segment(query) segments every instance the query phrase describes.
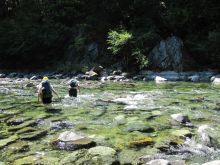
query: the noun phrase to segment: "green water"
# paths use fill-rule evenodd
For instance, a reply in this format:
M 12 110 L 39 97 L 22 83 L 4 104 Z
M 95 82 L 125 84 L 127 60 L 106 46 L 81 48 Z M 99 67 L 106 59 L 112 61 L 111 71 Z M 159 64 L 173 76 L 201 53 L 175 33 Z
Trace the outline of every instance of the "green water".
M 58 150 L 53 148 L 51 142 L 59 136 L 59 134 L 65 131 L 72 131 L 82 133 L 94 139 L 98 145 L 111 147 L 117 151 L 117 159 L 122 163 L 127 163 L 136 164 L 139 157 L 145 155 L 153 155 L 159 152 L 158 146 L 167 141 L 171 140 L 181 144 L 185 140 L 171 133 L 175 130 L 185 129 L 190 131 L 195 139 L 199 138 L 197 132 L 197 127 L 203 124 L 208 124 L 216 130 L 212 132 L 212 136 L 215 140 L 216 146 L 220 143 L 220 101 L 219 86 L 214 86 L 208 83 L 188 83 L 184 82 L 157 84 L 153 82 L 116 82 L 106 83 L 83 81 L 81 83 L 81 92 L 77 99 L 64 98 L 67 93 L 67 88 L 65 84 L 65 80 L 52 80 L 52 84 L 62 99 L 61 101 L 54 96 L 52 105 L 47 106 L 37 103 L 36 87 L 25 87 L 28 81 L 19 82 L 2 80 L 0 83 L 0 109 L 4 110 L 0 113 L 0 141 L 11 138 L 15 139 L 0 148 L 0 162 L 7 164 L 12 164 L 17 160 L 26 156 L 42 154 L 48 157 L 56 158 L 57 164 L 64 158 L 69 155 L 72 151 Z M 195 127 L 191 128 L 180 126 L 172 126 L 170 115 L 180 113 L 188 116 Z M 211 154 L 201 158 L 201 155 L 192 155 L 184 158 L 178 153 L 179 159 L 184 159 L 188 164 L 193 163 L 203 163 L 215 159 L 219 159 L 220 156 L 214 156 Z M 25 129 L 32 128 L 36 131 L 47 131 L 47 133 L 39 138 L 32 140 L 26 140 L 21 138 Z M 58 121 L 66 121 L 73 125 L 62 129 L 51 129 L 52 125 Z M 16 126 L 8 124 L 7 121 L 20 118 L 25 119 L 25 122 Z M 14 149 L 12 145 L 17 145 L 28 146 L 28 149 L 18 150 Z M 153 143 L 135 145 L 133 144 L 148 139 Z M 153 131 L 141 131 L 137 129 L 146 126 L 153 129 Z M 32 121 L 39 121 L 37 125 L 31 125 Z

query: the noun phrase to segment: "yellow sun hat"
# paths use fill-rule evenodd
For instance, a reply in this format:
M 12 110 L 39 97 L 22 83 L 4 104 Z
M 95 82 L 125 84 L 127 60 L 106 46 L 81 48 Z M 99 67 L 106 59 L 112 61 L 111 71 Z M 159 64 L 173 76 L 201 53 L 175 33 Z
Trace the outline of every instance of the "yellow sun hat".
M 44 76 L 42 80 L 44 81 L 49 80 L 47 76 Z

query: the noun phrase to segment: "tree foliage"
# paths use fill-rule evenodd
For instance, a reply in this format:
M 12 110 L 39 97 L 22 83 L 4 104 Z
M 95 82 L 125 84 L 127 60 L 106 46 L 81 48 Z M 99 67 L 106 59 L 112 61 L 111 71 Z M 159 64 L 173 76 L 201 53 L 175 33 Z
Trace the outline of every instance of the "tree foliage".
M 0 0 L 0 69 L 9 68 L 22 68 L 26 69 L 39 67 L 38 68 L 50 66 L 58 61 L 65 59 L 66 53 L 70 48 L 76 49 L 77 56 L 82 57 L 86 46 L 89 42 L 95 42 L 99 44 L 100 58 L 100 62 L 105 61 L 102 59 L 108 59 L 111 54 L 117 54 L 112 62 L 122 60 L 126 57 L 128 65 L 131 65 L 136 68 L 142 68 L 147 66 L 147 58 L 149 53 L 152 49 L 160 40 L 173 34 L 183 39 L 184 45 L 187 53 L 202 65 L 215 68 L 219 66 L 220 58 L 219 50 L 220 34 L 219 12 L 220 4 L 220 0 L 183 0 L 179 1 L 167 0 L 149 0 L 145 1 L 141 0 L 45 0 Z M 112 60 L 107 60 L 110 65 Z M 125 29 L 127 30 L 121 31 L 117 29 Z M 107 49 L 109 46 L 111 51 Z

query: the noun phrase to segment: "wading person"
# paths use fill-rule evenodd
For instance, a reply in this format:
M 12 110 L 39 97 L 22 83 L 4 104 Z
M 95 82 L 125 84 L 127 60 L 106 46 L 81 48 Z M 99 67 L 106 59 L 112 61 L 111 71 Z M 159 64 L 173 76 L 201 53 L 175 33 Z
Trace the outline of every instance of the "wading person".
M 52 102 L 52 97 L 53 97 L 52 93 L 56 94 L 59 99 L 59 97 L 57 93 L 53 88 L 50 83 L 48 77 L 44 76 L 46 77 L 43 77 L 42 81 L 38 86 L 38 101 L 39 103 L 39 98 L 40 98 L 43 104 L 48 104 Z
M 70 97 L 77 97 L 77 95 L 80 91 L 80 88 L 79 83 L 76 79 L 72 79 L 67 82 L 68 86 L 68 92 Z

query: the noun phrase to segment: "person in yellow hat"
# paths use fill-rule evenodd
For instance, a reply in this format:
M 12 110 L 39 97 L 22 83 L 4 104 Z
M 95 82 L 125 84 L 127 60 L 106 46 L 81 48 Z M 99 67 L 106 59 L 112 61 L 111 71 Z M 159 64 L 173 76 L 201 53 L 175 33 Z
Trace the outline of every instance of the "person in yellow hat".
M 39 98 L 40 98 L 43 104 L 48 104 L 52 102 L 52 97 L 53 97 L 52 93 L 56 94 L 58 97 L 59 98 L 58 94 L 57 93 L 52 86 L 49 81 L 48 77 L 44 76 L 41 82 L 38 86 L 38 101 L 39 103 Z

